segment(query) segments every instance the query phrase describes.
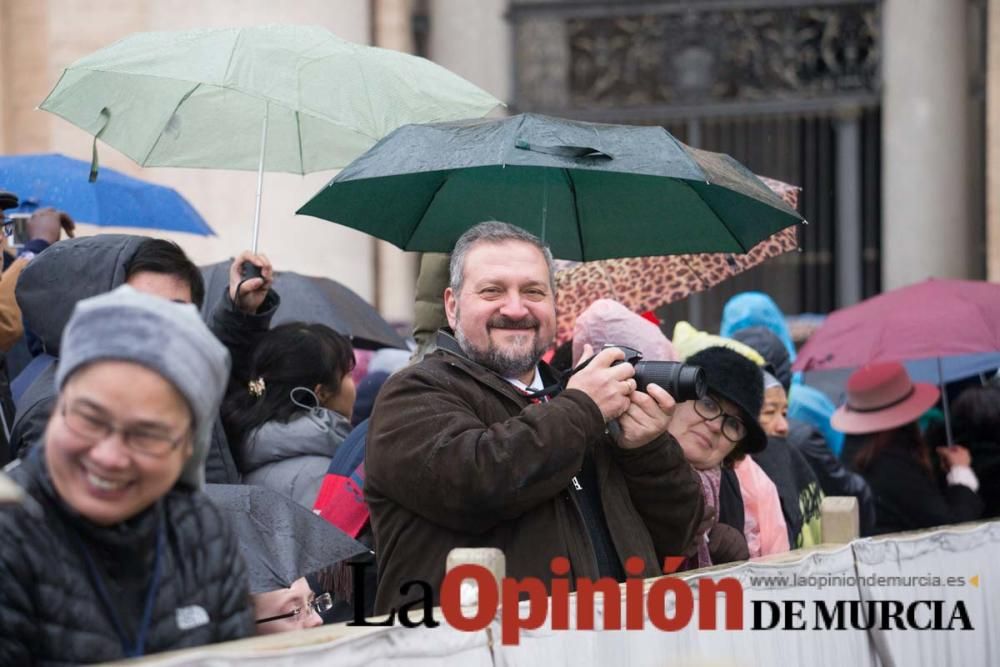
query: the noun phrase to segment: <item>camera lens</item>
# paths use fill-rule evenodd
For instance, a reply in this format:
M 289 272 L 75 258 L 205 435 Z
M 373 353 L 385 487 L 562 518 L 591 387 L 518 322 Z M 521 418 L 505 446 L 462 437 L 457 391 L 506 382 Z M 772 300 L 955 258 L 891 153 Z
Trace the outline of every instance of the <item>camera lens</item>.
M 660 386 L 673 396 L 678 403 L 702 398 L 708 389 L 704 371 L 701 367 L 689 365 L 678 362 L 648 361 L 641 361 L 635 364 L 635 377 L 638 390 L 646 391 L 647 385 L 653 383 Z

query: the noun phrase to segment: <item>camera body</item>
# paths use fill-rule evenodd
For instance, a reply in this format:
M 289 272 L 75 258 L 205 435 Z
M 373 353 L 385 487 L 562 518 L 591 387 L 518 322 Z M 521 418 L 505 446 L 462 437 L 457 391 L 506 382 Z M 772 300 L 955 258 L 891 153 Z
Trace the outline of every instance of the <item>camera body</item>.
M 2 214 L 2 233 L 9 238 L 8 245 L 13 246 L 15 248 L 19 247 L 18 242 L 23 243 L 23 239 L 27 236 L 27 219 L 30 215 L 22 213 L 16 213 L 8 214 L 4 212 L 8 209 L 18 208 L 20 204 L 19 198 L 13 193 L 0 190 L 0 214 Z
M 605 348 L 612 347 L 620 349 L 626 354 L 625 360 L 615 363 L 630 363 L 635 369 L 635 377 L 638 390 L 645 392 L 650 383 L 656 384 L 665 390 L 679 403 L 702 398 L 708 389 L 704 370 L 700 367 L 677 362 L 643 360 L 642 355 L 638 350 L 621 345 L 607 344 Z
M 7 221 L 11 228 L 11 233 L 8 239 L 8 246 L 16 249 L 21 247 L 30 239 L 27 224 L 32 214 L 24 213 L 11 213 L 6 216 Z

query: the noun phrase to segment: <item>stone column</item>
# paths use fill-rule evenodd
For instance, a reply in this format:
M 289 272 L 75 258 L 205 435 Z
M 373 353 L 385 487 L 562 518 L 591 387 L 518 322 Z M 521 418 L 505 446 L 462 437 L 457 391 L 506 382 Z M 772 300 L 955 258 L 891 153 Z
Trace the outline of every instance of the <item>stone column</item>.
M 969 109 L 969 80 L 966 56 L 966 2 L 957 1 L 921 0 L 886 0 L 883 6 L 883 165 L 882 278 L 885 291 L 933 276 L 959 278 L 975 275 L 970 201 L 969 166 L 970 154 L 966 128 Z
M 1 0 L 0 5 L 0 105 L 0 149 L 6 154 L 41 152 L 49 150 L 51 116 L 36 110 L 53 83 L 47 76 L 50 69 L 48 15 L 48 2 L 32 0 Z
M 415 285 L 418 271 L 418 254 L 402 251 L 385 241 L 375 241 L 375 306 L 389 322 L 413 322 Z M 373 0 L 373 34 L 375 46 L 410 53 L 414 51 L 412 24 L 413 0 Z
M 445 67 L 506 102 L 510 102 L 512 87 L 511 40 L 511 28 L 505 16 L 510 0 L 430 0 L 430 33 L 428 43 L 429 57 L 435 62 Z
M 987 276 L 990 281 L 1000 282 L 1000 2 L 994 0 L 988 4 L 988 16 L 987 104 L 986 132 L 987 140 L 987 225 L 986 232 L 987 254 Z
M 862 299 L 862 209 L 861 192 L 862 188 L 860 164 L 861 146 L 860 111 L 857 107 L 839 109 L 836 122 L 837 166 L 836 180 L 837 202 L 836 254 L 837 270 L 837 307 L 844 307 L 855 304 Z
M 10 11 L 10 3 L 0 1 L 0 154 L 8 154 L 7 143 L 8 125 L 7 120 L 9 113 L 7 109 L 10 100 L 8 79 L 9 77 L 8 64 L 9 57 L 7 53 L 10 41 L 11 21 L 8 15 Z

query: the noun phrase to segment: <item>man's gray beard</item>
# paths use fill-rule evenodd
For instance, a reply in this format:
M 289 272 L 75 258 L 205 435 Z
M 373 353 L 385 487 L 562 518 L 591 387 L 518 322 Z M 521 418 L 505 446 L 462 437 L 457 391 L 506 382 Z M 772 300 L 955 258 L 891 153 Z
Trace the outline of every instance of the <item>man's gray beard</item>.
M 482 366 L 491 370 L 505 378 L 518 378 L 536 368 L 549 344 L 543 344 L 535 331 L 535 346 L 534 351 L 517 356 L 513 356 L 497 348 L 490 339 L 489 347 L 485 350 L 477 349 L 462 333 L 460 327 L 456 327 L 455 332 L 456 340 L 469 359 Z

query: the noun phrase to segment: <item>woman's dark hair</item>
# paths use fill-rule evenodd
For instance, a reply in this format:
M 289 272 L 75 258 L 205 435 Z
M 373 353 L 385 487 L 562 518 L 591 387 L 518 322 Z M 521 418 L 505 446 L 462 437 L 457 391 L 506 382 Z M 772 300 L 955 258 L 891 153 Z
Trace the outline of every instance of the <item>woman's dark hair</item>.
M 203 305 L 205 293 L 203 278 L 199 269 L 176 243 L 163 239 L 149 239 L 139 244 L 126 269 L 126 282 L 137 273 L 147 272 L 170 275 L 176 277 L 189 285 L 193 303 L 200 309 Z
M 973 386 L 964 390 L 953 403 L 950 411 L 952 420 L 955 442 L 964 445 L 977 442 L 995 442 L 1000 440 L 1000 387 L 986 386 L 979 387 Z
M 920 431 L 917 420 L 890 430 L 876 432 L 868 435 L 864 443 L 860 448 L 854 458 L 854 464 L 857 471 L 863 475 L 875 460 L 877 460 L 882 452 L 888 449 L 901 449 L 910 453 L 927 474 L 933 478 L 934 474 L 930 453 L 930 449 Z
M 250 375 L 251 381 L 263 380 L 262 395 L 256 396 L 247 385 L 234 387 L 223 406 L 222 418 L 230 443 L 241 443 L 254 430 L 268 421 L 286 422 L 304 409 L 291 401 L 290 392 L 296 387 L 313 388 L 320 385 L 335 393 L 339 391 L 343 377 L 354 369 L 355 360 L 350 340 L 324 324 L 293 322 L 278 326 L 264 334 L 251 352 Z M 308 395 L 301 391 L 295 398 L 301 402 L 308 402 Z

